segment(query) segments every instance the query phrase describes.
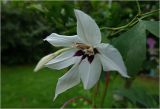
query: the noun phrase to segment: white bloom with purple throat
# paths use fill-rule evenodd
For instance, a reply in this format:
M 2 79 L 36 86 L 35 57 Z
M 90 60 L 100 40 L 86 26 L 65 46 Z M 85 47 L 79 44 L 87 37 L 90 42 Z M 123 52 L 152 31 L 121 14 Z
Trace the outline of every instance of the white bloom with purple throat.
M 85 90 L 86 89 L 90 89 L 96 84 L 100 77 L 103 68 L 104 71 L 117 71 L 124 77 L 129 77 L 127 74 L 126 68 L 123 61 L 122 57 L 116 48 L 115 48 L 109 44 L 101 43 L 101 33 L 99 28 L 94 20 L 89 16 L 83 12 L 79 10 L 75 10 L 75 14 L 77 19 L 77 35 L 71 36 L 66 36 L 53 33 L 50 35 L 45 39 L 43 39 L 47 41 L 54 46 L 61 47 L 65 47 L 69 48 L 45 64 L 45 66 L 50 68 L 59 70 L 67 67 L 73 65 L 71 69 L 61 77 L 58 80 L 57 87 L 56 85 L 55 97 L 54 99 L 61 93 L 67 90 L 80 83 L 81 79 Z

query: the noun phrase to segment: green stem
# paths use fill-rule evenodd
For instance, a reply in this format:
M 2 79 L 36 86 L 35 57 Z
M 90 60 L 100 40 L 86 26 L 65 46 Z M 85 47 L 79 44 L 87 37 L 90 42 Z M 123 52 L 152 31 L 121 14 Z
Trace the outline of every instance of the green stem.
M 138 13 L 128 24 L 129 27 L 133 22 L 134 21 L 137 19 Z
M 103 91 L 101 100 L 100 107 L 103 108 L 104 103 L 106 95 L 107 90 L 109 83 L 109 72 L 106 72 L 106 83 Z
M 145 15 L 154 13 L 160 11 L 160 9 L 156 9 L 158 10 L 155 10 L 148 12 L 141 14 L 142 16 L 146 16 Z
M 139 0 L 136 0 L 136 2 L 138 10 L 138 15 L 142 14 L 141 13 L 140 5 L 138 1 Z
M 134 23 L 133 20 L 134 22 L 137 18 L 137 14 L 127 25 L 126 23 L 126 27 L 129 27 Z M 115 36 L 114 35 L 119 33 L 125 29 L 123 28 L 121 29 L 120 29 L 115 32 L 111 34 L 111 36 Z
M 113 36 L 119 33 L 125 29 L 121 29 L 119 30 L 118 30 L 110 35 L 111 36 Z
M 151 13 L 147 13 L 142 16 L 141 19 L 148 17 L 155 14 L 155 12 L 156 12 L 160 11 L 160 10 L 156 10 Z
M 152 15 L 156 12 L 160 11 L 160 9 L 156 9 L 158 10 L 152 10 L 154 11 L 147 12 L 143 14 L 140 15 L 142 16 L 138 19 L 137 20 L 139 14 L 136 15 L 130 22 L 123 26 L 112 28 L 114 27 L 104 27 L 100 28 L 101 30 L 106 29 L 115 31 L 116 30 L 123 29 L 128 27 L 133 26 L 133 24 L 137 23 L 139 20 L 140 19 L 142 19 Z
M 126 24 L 126 25 L 118 27 L 112 28 L 114 27 L 110 28 L 112 27 L 104 27 L 100 28 L 101 30 L 105 29 L 112 30 L 116 30 L 121 29 L 127 27 L 128 24 Z
M 135 19 L 136 21 L 137 16 L 137 14 L 130 22 L 123 26 L 118 27 L 114 28 L 106 27 L 99 28 L 102 30 L 103 29 L 116 30 L 122 29 L 128 27 L 128 25 L 130 25 Z
M 139 19 L 144 19 L 144 18 L 148 17 L 154 14 L 155 12 L 158 12 L 158 10 L 153 11 L 152 13 L 147 13 L 147 14 L 145 14 L 145 16 L 142 16 L 143 17 L 137 18 L 137 16 L 136 15 L 134 19 L 132 19 L 132 21 L 128 23 L 128 26 L 125 27 L 132 27 L 134 25 L 139 22 Z M 125 28 L 122 28 L 122 29 L 117 30 L 117 31 L 110 35 L 113 36 L 121 32 L 122 31 L 125 30 Z M 136 20 L 137 19 L 137 20 Z M 135 21 L 134 20 L 135 20 Z M 133 21 L 134 21 L 134 22 Z

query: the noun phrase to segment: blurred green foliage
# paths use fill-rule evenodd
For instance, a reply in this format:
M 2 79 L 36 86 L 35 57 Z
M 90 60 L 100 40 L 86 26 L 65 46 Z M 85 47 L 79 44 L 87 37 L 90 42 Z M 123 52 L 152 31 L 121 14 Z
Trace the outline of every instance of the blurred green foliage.
M 37 62 L 40 58 L 49 53 L 53 52 L 57 49 L 42 40 L 53 32 L 61 34 L 70 35 L 76 34 L 76 21 L 74 13 L 74 9 L 79 9 L 87 13 L 95 19 L 99 27 L 114 27 L 123 25 L 127 23 L 137 12 L 136 3 L 133 1 L 124 2 L 118 1 L 114 1 L 110 6 L 108 1 L 60 1 L 62 2 L 54 1 L 1 1 L 1 32 L 2 38 L 1 36 L 2 41 L 1 46 L 2 64 L 26 64 L 33 63 Z M 143 12 L 145 12 L 156 9 L 158 6 L 158 2 L 149 2 L 140 2 L 141 6 Z M 107 36 L 109 35 L 110 31 L 103 30 L 102 33 L 103 38 L 103 42 L 109 42 Z M 156 19 L 158 18 L 152 15 L 151 19 Z
M 150 108 L 154 108 L 158 107 L 158 96 L 156 95 L 147 94 L 150 92 L 145 91 L 145 89 L 141 87 L 132 88 L 134 87 L 131 88 L 127 90 L 128 89 L 121 89 L 117 91 L 118 94 L 125 97 L 127 100 L 127 101 L 132 103 L 132 105 L 134 104 L 136 106 L 143 108 L 148 108 L 146 107 Z

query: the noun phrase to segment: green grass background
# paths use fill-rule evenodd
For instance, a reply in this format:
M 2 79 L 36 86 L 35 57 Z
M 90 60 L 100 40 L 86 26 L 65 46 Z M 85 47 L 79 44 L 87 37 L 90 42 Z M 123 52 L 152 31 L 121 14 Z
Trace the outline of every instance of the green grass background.
M 3 66 L 1 68 L 1 103 L 2 107 L 7 108 L 11 107 L 18 108 L 33 108 L 35 107 L 40 108 L 38 107 L 45 108 L 51 108 L 56 107 L 58 108 L 62 106 L 64 102 L 73 97 L 81 95 L 86 97 L 90 99 L 92 98 L 92 94 L 89 92 L 93 90 L 85 91 L 83 88 L 82 83 L 75 87 L 65 92 L 58 96 L 58 98 L 53 102 L 54 93 L 56 85 L 58 78 L 62 76 L 67 70 L 68 69 L 60 70 L 61 71 L 55 70 L 51 70 L 47 68 L 45 68 L 38 72 L 33 72 L 34 67 L 32 66 L 15 66 L 11 67 Z M 144 79 L 138 78 L 134 81 L 133 87 L 140 87 L 144 88 L 151 94 L 156 94 L 160 93 L 158 91 L 159 87 L 158 86 L 158 82 L 154 81 L 148 81 Z M 118 76 L 113 82 L 111 82 L 108 88 L 107 94 L 105 102 L 104 107 L 111 107 L 113 100 L 112 93 L 113 95 L 114 90 L 119 88 L 123 86 L 123 82 L 124 82 L 122 78 Z M 76 101 L 79 103 L 73 103 L 68 107 L 91 107 L 87 103 L 82 101 Z M 96 99 L 99 99 L 102 94 L 100 93 L 99 93 Z M 102 88 L 102 83 L 100 88 Z

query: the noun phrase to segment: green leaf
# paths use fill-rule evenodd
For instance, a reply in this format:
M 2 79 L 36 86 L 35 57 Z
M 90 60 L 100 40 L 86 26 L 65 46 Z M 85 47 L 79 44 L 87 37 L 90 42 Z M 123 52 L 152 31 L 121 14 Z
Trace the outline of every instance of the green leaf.
M 128 74 L 131 76 L 134 76 L 141 70 L 142 66 L 143 63 L 146 57 L 146 29 L 154 35 L 158 37 L 159 37 L 159 26 L 160 22 L 158 21 L 142 21 L 141 19 L 141 21 L 136 24 L 136 25 L 126 32 L 122 34 L 117 38 L 113 39 L 112 43 L 120 52 L 121 53 L 126 65 Z
M 159 29 L 160 21 L 144 21 L 142 22 L 146 25 L 146 29 L 154 35 L 158 37 L 160 37 L 159 34 Z
M 145 107 L 149 107 L 147 108 L 151 107 L 155 107 L 159 106 L 157 105 L 155 100 L 152 95 L 148 94 L 146 90 L 142 88 L 138 87 L 134 88 L 126 89 L 122 89 L 118 91 L 117 92 L 117 93 L 127 98 L 128 99 L 134 104 L 139 103 L 136 105 L 140 104 Z
M 146 34 L 145 30 L 146 26 L 143 22 L 140 21 L 140 22 L 136 24 L 136 25 L 126 32 L 122 34 L 117 38 L 115 38 L 112 42 L 112 43 L 120 52 L 125 62 L 126 68 L 127 66 L 127 71 L 130 77 L 131 76 L 135 76 L 141 68 L 142 66 L 142 64 L 146 57 Z

